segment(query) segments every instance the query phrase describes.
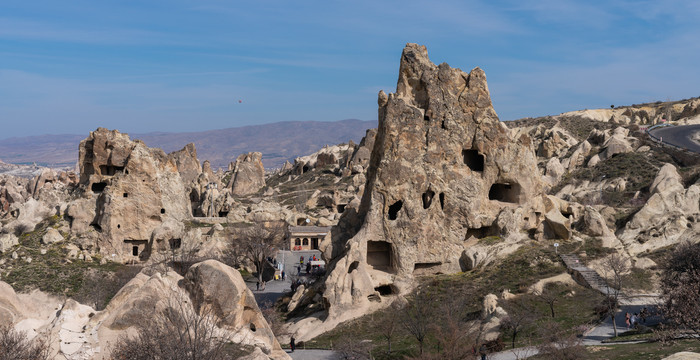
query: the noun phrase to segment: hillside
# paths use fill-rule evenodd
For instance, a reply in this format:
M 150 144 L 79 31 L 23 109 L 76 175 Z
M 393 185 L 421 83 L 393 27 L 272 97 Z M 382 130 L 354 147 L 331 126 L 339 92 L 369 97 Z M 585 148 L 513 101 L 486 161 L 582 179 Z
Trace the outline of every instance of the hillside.
M 352 140 L 357 142 L 361 139 L 367 129 L 376 127 L 376 121 L 365 121 L 351 119 L 334 122 L 300 121 L 287 122 L 185 133 L 172 133 L 162 132 L 142 134 L 130 134 L 133 139 L 140 139 L 150 147 L 158 147 L 167 152 L 178 150 L 188 143 L 194 141 L 200 161 L 209 160 L 213 168 L 225 167 L 241 153 L 255 151 L 262 152 L 264 166 L 268 168 L 280 167 L 287 159 L 292 161 L 295 157 L 309 154 L 328 144 L 336 144 Z M 4 162 L 19 164 L 36 163 L 40 165 L 57 166 L 71 166 L 76 163 L 78 155 L 78 143 L 89 134 L 72 135 L 46 135 L 6 139 L 0 140 L 0 153 Z

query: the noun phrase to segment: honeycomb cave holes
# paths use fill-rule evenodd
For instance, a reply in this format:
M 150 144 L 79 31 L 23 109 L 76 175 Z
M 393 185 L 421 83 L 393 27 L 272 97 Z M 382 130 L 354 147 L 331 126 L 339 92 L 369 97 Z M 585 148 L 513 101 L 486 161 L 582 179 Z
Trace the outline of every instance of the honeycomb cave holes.
M 432 200 L 435 194 L 434 191 L 430 190 L 428 190 L 422 194 L 422 198 L 423 206 L 424 209 L 428 209 L 430 206 L 432 202 Z
M 468 166 L 472 171 L 483 172 L 484 168 L 485 159 L 484 155 L 480 154 L 478 150 L 472 149 L 466 149 L 462 151 L 464 164 Z
M 516 183 L 496 183 L 491 186 L 489 193 L 489 200 L 494 200 L 503 202 L 514 203 L 519 203 L 520 201 L 521 186 Z
M 389 220 L 396 220 L 398 215 L 398 212 L 402 209 L 403 203 L 402 199 L 389 206 L 388 215 Z

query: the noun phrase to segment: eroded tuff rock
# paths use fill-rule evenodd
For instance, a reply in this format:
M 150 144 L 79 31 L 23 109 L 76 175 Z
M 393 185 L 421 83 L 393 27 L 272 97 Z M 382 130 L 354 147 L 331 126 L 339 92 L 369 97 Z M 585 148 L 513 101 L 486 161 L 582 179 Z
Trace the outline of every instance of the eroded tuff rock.
M 633 256 L 645 251 L 650 251 L 686 240 L 695 242 L 700 231 L 700 184 L 696 183 L 685 189 L 681 178 L 673 164 L 665 164 L 659 171 L 650 188 L 651 196 L 646 203 L 632 218 L 619 233 L 619 239 L 625 246 L 628 253 Z
M 408 43 L 402 54 L 396 94 L 379 93 L 379 125 L 367 173 L 367 184 L 359 208 L 346 210 L 338 226 L 333 228 L 333 242 L 320 245 L 330 263 L 323 296 L 328 314 L 325 326 L 306 319 L 291 326 L 301 340 L 312 337 L 332 324 L 352 318 L 386 305 L 398 294 L 406 294 L 413 288 L 414 272 L 428 274 L 457 272 L 463 269 L 460 259 L 467 239 L 500 234 L 516 236 L 522 232 L 499 227 L 499 213 L 509 213 L 502 223 L 516 228 L 536 226 L 542 221 L 527 204 L 541 200 L 541 185 L 534 151 L 529 137 L 525 134 L 513 140 L 508 129 L 500 123 L 492 106 L 484 72 L 477 67 L 468 74 L 444 64 L 437 66 L 430 62 L 425 47 Z M 533 219 L 524 224 L 523 218 Z
M 252 153 L 243 154 L 238 157 L 235 162 L 229 166 L 233 171 L 229 185 L 233 195 L 247 195 L 257 193 L 265 184 L 265 171 L 262 162 L 262 154 L 259 152 L 250 152 Z
M 114 260 L 121 261 L 144 260 L 154 248 L 168 245 L 162 244 L 154 244 L 152 235 L 167 219 L 182 221 L 191 217 L 190 205 L 177 166 L 162 150 L 149 148 L 139 140 L 131 141 L 128 136 L 117 131 L 99 128 L 80 144 L 80 183 L 85 196 L 69 206 L 67 213 L 71 220 L 72 231 L 86 230 L 99 232 L 98 241 L 94 250 L 111 255 Z M 92 211 L 84 211 L 85 207 L 95 209 L 94 217 Z

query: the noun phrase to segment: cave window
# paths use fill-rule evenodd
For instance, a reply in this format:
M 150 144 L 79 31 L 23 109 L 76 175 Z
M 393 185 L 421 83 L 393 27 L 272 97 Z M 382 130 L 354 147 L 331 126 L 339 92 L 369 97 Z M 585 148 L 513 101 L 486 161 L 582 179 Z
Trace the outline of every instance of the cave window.
M 394 203 L 395 204 L 390 205 L 388 215 L 389 220 L 396 220 L 398 213 L 401 209 L 403 204 L 402 200 L 400 200 Z
M 100 183 L 93 183 L 91 186 L 91 188 L 92 192 L 96 193 L 100 193 L 104 191 L 104 190 L 107 186 L 107 183 L 103 182 L 98 182 Z
M 415 263 L 414 268 L 413 275 L 432 275 L 439 274 L 442 266 L 442 262 L 429 262 L 427 263 Z
M 295 240 L 295 246 L 300 246 L 301 244 L 301 239 L 297 238 Z
M 346 205 L 347 204 L 338 204 L 337 207 L 337 212 L 339 213 L 343 213 L 345 209 Z
M 383 285 L 376 287 L 373 289 L 381 295 L 381 296 L 385 296 L 390 295 L 394 293 L 393 289 L 391 285 Z
M 228 213 L 230 212 L 228 211 L 219 211 L 218 215 L 220 216 L 218 217 L 227 217 Z
M 359 264 L 359 262 L 358 261 L 353 261 L 348 269 L 348 274 L 349 274 L 353 271 L 358 268 Z
M 182 243 L 181 239 L 177 238 L 179 239 L 170 239 L 169 241 L 171 249 L 178 249 L 181 247 Z
M 296 225 L 304 225 L 306 222 L 306 218 L 298 218 L 296 223 L 298 224 Z
M 311 170 L 311 167 L 307 165 L 304 165 L 302 169 L 302 173 L 305 173 Z
M 132 248 L 132 255 L 134 256 L 138 256 L 139 252 L 139 247 L 135 245 Z
M 476 171 L 481 172 L 484 170 L 484 161 L 485 163 L 484 155 L 480 154 L 477 150 L 473 149 L 466 149 L 462 151 L 464 164 L 468 166 L 472 171 Z
M 105 165 L 101 165 L 100 167 L 100 171 L 102 175 L 106 175 L 111 176 L 124 171 L 124 167 L 114 166 Z
M 423 207 L 424 209 L 428 209 L 430 206 L 435 193 L 431 190 L 427 190 L 426 192 L 422 194 Z
M 478 239 L 481 239 L 489 236 L 493 236 L 498 234 L 497 228 L 493 226 L 485 226 L 477 228 L 469 228 L 466 233 L 465 240 L 473 236 Z
M 128 198 L 128 193 L 123 193 L 123 197 L 126 198 Z
M 165 212 L 166 212 L 164 208 L 161 208 L 160 211 L 161 214 L 165 214 Z
M 445 130 L 447 129 L 446 124 L 446 120 L 442 120 L 441 127 L 441 128 Z
M 515 184 L 505 183 L 496 183 L 491 186 L 489 193 L 489 199 L 503 202 L 514 203 L 519 203 L 520 197 L 520 185 L 516 183 Z
M 252 323 L 250 323 L 249 327 L 251 331 L 256 332 L 256 326 Z
M 445 195 L 444 193 L 440 193 L 439 196 L 440 205 L 442 210 L 444 210 L 445 202 Z
M 303 241 L 303 245 L 306 246 L 310 243 L 309 242 L 308 238 L 304 238 Z
M 376 268 L 390 268 L 392 264 L 391 262 L 392 256 L 392 248 L 391 244 L 385 241 L 367 241 L 367 264 Z
M 430 119 L 428 115 L 424 115 L 424 120 L 426 121 L 430 121 Z
M 121 225 L 119 224 L 117 224 L 117 228 L 120 229 Z

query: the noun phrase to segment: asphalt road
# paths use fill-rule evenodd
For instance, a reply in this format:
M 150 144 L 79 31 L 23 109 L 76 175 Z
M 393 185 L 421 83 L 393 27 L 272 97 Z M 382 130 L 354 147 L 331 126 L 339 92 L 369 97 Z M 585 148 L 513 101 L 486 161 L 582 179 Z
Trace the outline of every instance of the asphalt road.
M 691 151 L 700 153 L 700 144 L 699 144 L 690 139 L 694 133 L 700 131 L 700 125 L 688 125 L 686 126 L 672 126 L 655 129 L 649 132 L 656 137 L 662 139 L 664 143 L 666 143 L 691 150 Z

